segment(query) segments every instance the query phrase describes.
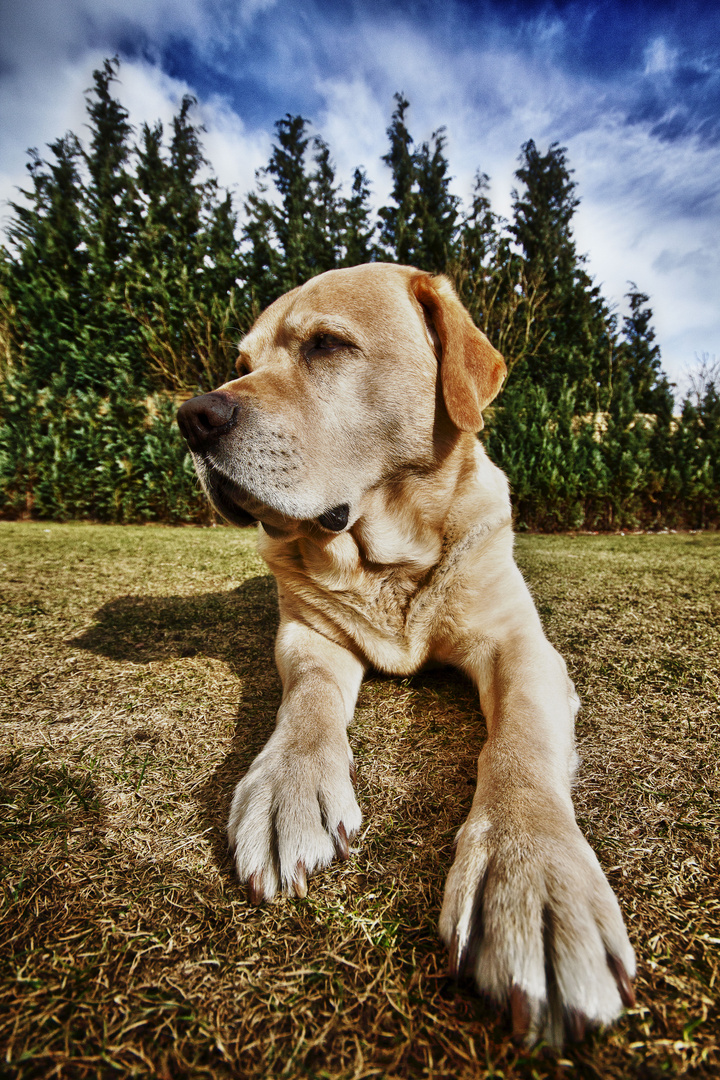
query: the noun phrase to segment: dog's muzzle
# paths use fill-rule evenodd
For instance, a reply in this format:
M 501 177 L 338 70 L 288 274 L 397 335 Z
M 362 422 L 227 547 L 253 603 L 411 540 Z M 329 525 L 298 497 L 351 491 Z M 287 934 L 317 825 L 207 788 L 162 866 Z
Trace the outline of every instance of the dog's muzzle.
M 258 500 L 240 488 L 214 466 L 212 450 L 221 439 L 241 422 L 243 411 L 242 403 L 222 389 L 189 399 L 178 410 L 177 419 L 180 430 L 190 449 L 204 461 L 204 484 L 211 499 L 222 514 L 237 524 L 246 524 L 256 519 L 242 505 L 247 502 L 254 503 L 253 514 L 263 513 Z M 341 532 L 347 527 L 350 515 L 350 505 L 346 503 L 330 508 L 314 519 L 324 529 L 333 532 Z

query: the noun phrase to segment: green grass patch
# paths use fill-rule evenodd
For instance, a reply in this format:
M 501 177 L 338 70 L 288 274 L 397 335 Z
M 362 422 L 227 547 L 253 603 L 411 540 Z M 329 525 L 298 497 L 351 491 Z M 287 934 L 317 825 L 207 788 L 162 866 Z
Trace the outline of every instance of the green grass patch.
M 719 535 L 523 536 L 517 553 L 552 640 L 565 656 L 584 703 L 577 722 L 582 765 L 576 791 L 577 815 L 620 898 L 639 959 L 638 1006 L 616 1026 L 555 1057 L 541 1046 L 528 1054 L 511 1045 L 506 1017 L 447 978 L 436 926 L 454 835 L 470 805 L 484 727 L 473 688 L 449 670 L 407 679 L 371 678 L 361 691 L 352 737 L 365 822 L 350 861 L 314 877 L 306 901 L 282 899 L 259 910 L 249 905 L 226 856 L 224 824 L 233 787 L 272 730 L 280 692 L 272 654 L 277 619 L 274 583 L 256 554 L 253 530 L 0 523 L 0 735 L 0 1063 L 10 1077 L 118 1077 L 506 1078 L 715 1076 L 720 1068 L 718 842 L 720 710 L 720 539 Z

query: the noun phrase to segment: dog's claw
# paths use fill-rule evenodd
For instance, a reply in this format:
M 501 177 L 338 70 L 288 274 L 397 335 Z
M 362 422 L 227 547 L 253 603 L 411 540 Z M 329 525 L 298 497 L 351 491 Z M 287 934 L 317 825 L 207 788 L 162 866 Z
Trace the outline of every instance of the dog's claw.
M 587 1022 L 586 1016 L 580 1011 L 575 1009 L 567 1010 L 565 1017 L 565 1028 L 569 1041 L 576 1043 L 582 1041 L 585 1035 Z
M 307 882 L 307 875 L 305 867 L 301 860 L 297 862 L 293 883 L 295 896 L 299 898 L 306 898 L 308 889 Z
M 250 903 L 257 906 L 261 904 L 265 899 L 262 876 L 262 871 L 259 871 L 251 875 L 248 881 L 248 891 Z
M 448 972 L 450 977 L 457 981 L 460 977 L 463 971 L 465 958 L 465 948 L 460 945 L 459 931 L 455 930 L 452 936 L 450 947 L 450 953 L 448 965 Z
M 624 965 L 618 957 L 608 954 L 607 959 L 608 965 L 615 979 L 623 1005 L 627 1008 L 634 1008 L 636 1003 L 636 998 L 631 982 Z
M 338 857 L 341 861 L 347 861 L 349 858 L 349 844 L 346 830 L 344 824 L 340 822 L 337 830 L 336 845 L 336 849 Z
M 528 995 L 519 985 L 513 984 L 511 988 L 509 998 L 512 1021 L 513 1038 L 516 1043 L 521 1043 L 526 1040 L 530 1029 L 531 1015 L 530 1003 Z

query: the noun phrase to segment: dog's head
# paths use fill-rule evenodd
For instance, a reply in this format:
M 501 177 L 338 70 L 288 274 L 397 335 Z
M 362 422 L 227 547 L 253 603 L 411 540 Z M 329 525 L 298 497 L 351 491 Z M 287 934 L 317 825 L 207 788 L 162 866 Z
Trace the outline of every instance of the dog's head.
M 506 372 L 504 362 L 461 305 L 448 280 L 405 267 L 379 263 L 326 272 L 277 300 L 263 313 L 239 346 L 238 378 L 210 393 L 189 400 L 179 409 L 178 423 L 191 449 L 198 473 L 212 503 L 227 520 L 241 525 L 259 519 L 272 535 L 320 534 L 349 528 L 360 514 L 364 494 L 413 471 L 423 474 L 436 467 L 462 432 L 477 432 L 482 426 L 482 409 L 496 396 Z

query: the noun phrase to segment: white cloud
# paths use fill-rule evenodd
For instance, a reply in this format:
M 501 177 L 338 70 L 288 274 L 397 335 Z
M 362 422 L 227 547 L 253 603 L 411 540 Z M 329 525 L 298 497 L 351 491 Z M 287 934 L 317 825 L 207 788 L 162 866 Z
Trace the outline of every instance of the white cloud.
M 676 66 L 678 54 L 676 50 L 669 47 L 664 38 L 660 37 L 653 40 L 646 48 L 644 54 L 645 65 L 644 70 L 645 75 L 665 74 L 673 70 Z
M 717 299 L 720 291 L 720 259 L 714 239 L 720 229 L 720 187 L 707 184 L 709 177 L 720 175 L 720 148 L 688 142 L 661 143 L 638 125 L 628 126 L 615 117 L 607 117 L 595 128 L 568 142 L 571 163 L 576 167 L 581 205 L 576 218 L 576 237 L 579 251 L 589 254 L 589 268 L 602 285 L 604 295 L 623 309 L 623 299 L 629 279 L 650 296 L 657 336 L 662 350 L 663 366 L 672 379 L 678 380 L 696 352 L 716 352 L 720 346 L 720 312 Z
M 222 186 L 234 192 L 236 206 L 255 185 L 255 172 L 266 165 L 270 156 L 272 139 L 269 132 L 248 130 L 238 116 L 222 98 L 214 97 L 200 105 L 199 117 L 207 130 L 202 137 L 205 154 Z
M 6 216 L 5 201 L 17 197 L 16 186 L 25 183 L 26 173 L 24 169 L 25 151 L 31 146 L 37 148 L 42 157 L 46 150 L 46 145 L 70 130 L 81 136 L 86 118 L 84 92 L 92 82 L 92 70 L 102 64 L 102 54 L 88 50 L 80 62 L 71 63 L 60 57 L 51 59 L 45 68 L 33 67 L 4 76 L 0 83 L 0 128 L 3 132 L 2 147 L 0 151 L 0 219 Z
M 26 93 L 16 96 L 17 117 L 14 123 L 4 117 L 0 105 L 0 123 L 5 130 L 5 168 L 0 171 L 0 220 L 7 217 L 6 200 L 18 200 L 17 186 L 26 184 L 22 162 L 27 143 L 27 132 L 32 130 L 34 143 L 43 157 L 47 152 L 45 146 L 67 130 L 72 130 L 87 144 L 86 115 L 84 92 L 91 84 L 93 70 L 102 66 L 102 53 L 88 52 L 78 65 L 59 64 L 56 69 L 52 94 L 40 83 L 28 84 Z M 215 96 L 199 104 L 195 118 L 207 128 L 202 138 L 206 155 L 221 185 L 242 196 L 254 186 L 255 171 L 268 162 L 271 142 L 269 133 L 248 131 L 242 121 L 222 98 Z M 193 88 L 183 81 L 171 78 L 146 62 L 126 62 L 122 67 L 115 93 L 128 111 L 138 140 L 142 123 L 153 124 L 160 119 L 165 129 L 167 143 L 171 135 L 170 125 L 184 94 L 191 93 Z M 12 153 L 7 150 L 12 142 L 14 146 Z
M 325 103 L 324 109 L 316 119 L 316 126 L 329 145 L 336 165 L 338 178 L 344 181 L 346 192 L 354 170 L 358 165 L 364 168 L 371 183 L 373 200 L 376 205 L 381 205 L 390 196 L 391 180 L 389 172 L 379 159 L 386 150 L 384 132 L 389 120 L 388 106 L 386 102 L 381 102 L 363 78 L 352 78 L 346 81 L 319 79 L 315 84 Z
M 151 50 L 170 33 L 188 35 L 195 43 L 209 42 L 217 32 L 217 22 L 206 0 L 27 0 L 0 4 L 0 170 L 0 224 L 7 216 L 5 201 L 17 198 L 16 186 L 25 183 L 25 152 L 31 145 L 44 154 L 46 145 L 70 129 L 84 139 L 86 119 L 84 93 L 92 84 L 92 72 L 115 52 L 115 42 L 124 34 L 145 37 Z M 168 124 L 184 92 L 193 92 L 192 86 L 170 78 L 148 62 L 125 62 L 122 67 L 118 96 L 129 110 L 133 124 L 161 119 Z M 229 124 L 222 105 L 206 105 L 205 118 L 218 113 L 217 128 L 227 132 L 229 150 L 236 155 L 241 183 L 258 160 L 258 138 L 251 139 L 245 155 L 241 120 Z M 275 0 L 234 0 L 232 8 L 245 24 L 259 12 L 274 5 Z M 228 167 L 222 183 L 233 184 Z M 214 138 L 215 124 L 210 118 L 209 126 Z

